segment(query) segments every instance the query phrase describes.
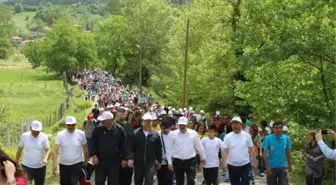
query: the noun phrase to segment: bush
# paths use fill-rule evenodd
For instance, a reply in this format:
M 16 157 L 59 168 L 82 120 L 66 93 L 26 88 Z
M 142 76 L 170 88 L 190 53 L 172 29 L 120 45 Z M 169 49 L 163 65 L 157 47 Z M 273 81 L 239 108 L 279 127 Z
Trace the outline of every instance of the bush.
M 24 9 L 22 4 L 21 3 L 17 3 L 14 5 L 14 9 L 15 13 L 19 13 L 23 12 Z

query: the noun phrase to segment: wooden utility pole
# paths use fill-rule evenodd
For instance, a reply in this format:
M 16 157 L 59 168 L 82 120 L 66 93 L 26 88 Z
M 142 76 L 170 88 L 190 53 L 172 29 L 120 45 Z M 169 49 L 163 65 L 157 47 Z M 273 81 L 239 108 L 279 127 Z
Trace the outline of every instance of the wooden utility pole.
M 187 77 L 188 61 L 188 53 L 189 37 L 189 19 L 187 20 L 186 37 L 185 53 L 184 64 L 184 81 L 183 86 L 182 103 L 182 108 L 185 108 L 186 107 L 187 95 Z
M 137 46 L 139 49 L 139 80 L 138 84 L 139 82 L 138 86 L 140 93 L 140 98 L 142 94 L 142 47 L 141 45 L 137 45 Z

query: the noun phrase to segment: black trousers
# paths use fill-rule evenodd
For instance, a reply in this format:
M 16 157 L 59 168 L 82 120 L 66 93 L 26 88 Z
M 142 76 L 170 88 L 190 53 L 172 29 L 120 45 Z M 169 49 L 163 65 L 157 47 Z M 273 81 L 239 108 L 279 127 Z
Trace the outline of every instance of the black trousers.
M 95 170 L 95 184 L 98 185 L 105 185 L 106 177 L 107 179 L 107 185 L 119 185 L 119 181 L 118 183 L 119 177 L 119 170 L 120 162 L 118 161 L 100 161 L 96 167 Z
M 144 181 L 144 185 L 153 185 L 154 181 L 154 175 L 156 167 L 156 161 L 151 161 L 153 162 L 148 162 L 145 164 L 134 164 L 134 184 L 137 185 L 143 185 L 143 183 Z
M 119 184 L 122 185 L 131 185 L 132 181 L 133 172 L 133 168 L 126 167 L 124 168 L 123 169 L 120 165 L 119 172 Z
M 215 185 L 217 184 L 218 174 L 218 167 L 213 167 L 215 168 L 203 168 L 203 174 L 206 184 L 207 185 Z
M 34 184 L 37 185 L 44 185 L 46 173 L 46 166 L 39 168 L 31 168 L 26 166 L 22 164 L 22 167 L 27 174 L 28 181 L 31 185 L 34 180 Z
M 313 175 L 306 175 L 306 185 L 322 185 L 322 177 L 316 178 L 313 177 Z
M 181 160 L 176 158 L 173 160 L 173 164 L 176 180 L 176 185 L 184 185 L 184 174 L 186 174 L 187 178 L 187 185 L 195 185 L 195 180 L 194 182 L 195 176 L 195 159 L 194 157 L 186 160 Z
M 172 185 L 173 183 L 172 179 L 174 174 L 174 172 L 168 169 L 168 165 L 161 165 L 160 171 L 159 169 L 157 172 L 158 185 Z
M 72 165 L 64 165 L 60 164 L 59 166 L 60 174 L 60 184 L 63 185 L 78 185 L 79 180 L 80 178 L 81 172 L 82 166 L 83 168 L 82 162 L 77 163 Z
M 228 168 L 231 185 L 249 185 L 249 173 L 250 163 L 247 164 L 242 166 L 233 166 L 228 164 Z

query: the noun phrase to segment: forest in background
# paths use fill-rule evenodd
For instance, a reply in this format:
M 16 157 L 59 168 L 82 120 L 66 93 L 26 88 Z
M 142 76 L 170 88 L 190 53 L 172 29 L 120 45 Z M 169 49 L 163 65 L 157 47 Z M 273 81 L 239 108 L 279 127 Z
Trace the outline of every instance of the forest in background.
M 291 178 L 304 177 L 305 155 L 304 150 L 309 130 L 320 128 L 335 128 L 335 18 L 335 0 L 297 0 L 285 1 L 263 0 L 246 1 L 238 0 L 197 0 L 187 3 L 174 3 L 164 0 L 113 0 L 105 2 L 95 2 L 100 5 L 99 18 L 88 30 L 87 26 L 74 27 L 76 13 L 73 7 L 83 7 L 87 10 L 96 3 L 78 3 L 70 5 L 58 5 L 48 4 L 53 8 L 59 8 L 59 12 L 53 9 L 49 12 L 58 12 L 57 16 L 50 19 L 39 17 L 44 25 L 48 25 L 52 28 L 44 37 L 27 45 L 22 51 L 34 67 L 42 65 L 50 70 L 61 73 L 66 72 L 70 74 L 86 67 L 90 67 L 108 70 L 121 79 L 126 84 L 137 84 L 139 73 L 139 46 L 142 52 L 143 70 L 142 80 L 144 85 L 176 107 L 181 106 L 183 78 L 183 67 L 185 47 L 186 23 L 190 19 L 190 29 L 188 51 L 188 106 L 193 106 L 195 110 L 203 109 L 211 113 L 217 110 L 231 114 L 248 114 L 252 120 L 258 122 L 263 119 L 272 120 L 282 120 L 290 127 L 289 132 L 293 140 L 293 149 L 294 171 Z M 0 4 L 0 22 L 5 22 L 0 27 L 0 57 L 4 58 L 10 56 L 10 38 L 13 34 L 10 28 L 15 27 L 11 20 L 16 5 L 6 6 Z M 335 184 L 335 163 L 327 161 L 324 184 Z M 88 18 L 92 17 L 93 12 L 88 11 Z

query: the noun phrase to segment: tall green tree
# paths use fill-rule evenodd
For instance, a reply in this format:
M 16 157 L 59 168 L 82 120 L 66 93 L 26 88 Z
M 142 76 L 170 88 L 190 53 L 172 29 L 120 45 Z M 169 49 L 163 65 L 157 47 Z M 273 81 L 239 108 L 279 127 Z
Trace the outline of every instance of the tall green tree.
M 4 4 L 0 3 L 0 57 L 1 59 L 5 59 L 9 57 L 11 53 L 12 49 L 12 45 L 10 41 L 12 34 L 14 30 L 14 23 L 12 19 L 12 14 L 10 11 Z
M 43 62 L 44 60 L 45 45 L 44 41 L 35 41 L 28 43 L 24 48 L 24 54 L 27 58 L 30 63 L 31 63 L 33 68 L 39 67 Z

